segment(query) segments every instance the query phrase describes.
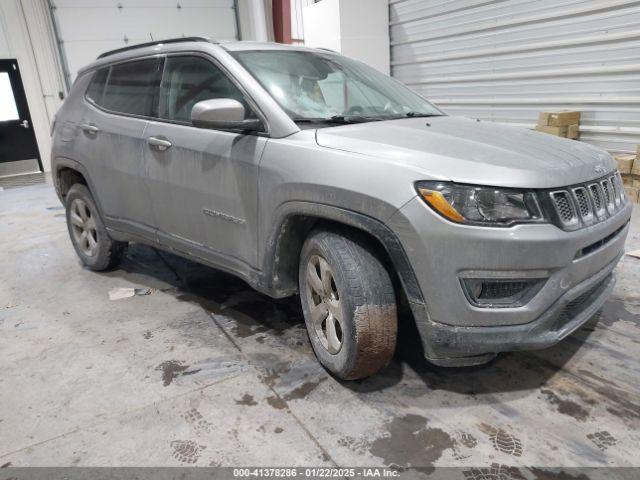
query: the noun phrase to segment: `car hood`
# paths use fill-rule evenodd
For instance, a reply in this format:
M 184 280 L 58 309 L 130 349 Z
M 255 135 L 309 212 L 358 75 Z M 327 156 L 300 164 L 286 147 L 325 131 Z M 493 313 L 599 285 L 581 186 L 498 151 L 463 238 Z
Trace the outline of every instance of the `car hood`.
M 602 176 L 615 169 L 615 162 L 606 151 L 578 141 L 565 139 L 527 129 L 459 117 L 444 116 L 425 118 L 413 118 L 365 123 L 318 129 L 316 133 L 316 140 L 320 146 L 382 158 L 389 161 L 390 168 L 412 168 L 424 179 L 448 180 L 460 183 L 513 187 L 536 188 L 552 188 L 585 182 Z

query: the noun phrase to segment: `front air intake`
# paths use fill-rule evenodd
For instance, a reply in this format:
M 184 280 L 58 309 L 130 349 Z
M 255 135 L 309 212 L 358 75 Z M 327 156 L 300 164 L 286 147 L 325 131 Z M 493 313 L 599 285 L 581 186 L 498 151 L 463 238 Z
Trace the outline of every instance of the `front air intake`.
M 529 279 L 502 279 L 480 278 L 463 278 L 462 283 L 463 289 L 467 298 L 474 306 L 483 307 L 503 308 L 510 307 L 519 307 L 525 305 L 540 289 L 544 283 L 544 279 L 539 278 Z

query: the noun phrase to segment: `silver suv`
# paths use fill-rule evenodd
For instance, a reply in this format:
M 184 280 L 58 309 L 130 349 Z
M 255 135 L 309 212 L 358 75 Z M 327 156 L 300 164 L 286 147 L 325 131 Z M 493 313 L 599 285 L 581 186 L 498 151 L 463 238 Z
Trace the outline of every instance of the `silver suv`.
M 329 51 L 262 43 L 218 43 L 202 38 L 184 38 L 107 52 L 81 71 L 55 122 L 52 158 L 56 191 L 66 208 L 69 233 L 76 252 L 87 267 L 96 271 L 111 268 L 123 257 L 127 242 L 138 242 L 165 249 L 237 275 L 259 291 L 277 299 L 299 293 L 311 343 L 320 362 L 335 375 L 348 380 L 372 375 L 390 361 L 396 346 L 398 304 L 410 306 L 428 360 L 443 367 L 485 363 L 501 351 L 545 348 L 563 339 L 596 313 L 614 287 L 613 269 L 621 256 L 632 209 L 610 155 L 589 145 L 528 130 L 448 116 L 409 88 L 361 63 Z

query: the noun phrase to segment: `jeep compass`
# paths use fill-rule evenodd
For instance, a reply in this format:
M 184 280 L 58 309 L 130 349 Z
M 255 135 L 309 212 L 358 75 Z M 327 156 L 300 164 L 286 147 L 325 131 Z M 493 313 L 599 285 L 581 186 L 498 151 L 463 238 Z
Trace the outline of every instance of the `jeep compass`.
M 71 242 L 82 262 L 93 271 L 112 268 L 122 259 L 129 241 L 151 245 L 234 274 L 273 299 L 299 294 L 311 344 L 319 361 L 333 374 L 344 379 L 364 378 L 388 364 L 396 347 L 399 302 L 410 307 L 428 361 L 441 366 L 461 366 L 485 363 L 503 351 L 545 348 L 563 339 L 596 314 L 614 287 L 613 271 L 622 254 L 632 208 L 610 154 L 590 145 L 521 128 L 450 116 L 401 83 L 357 61 L 327 50 L 249 42 L 218 43 L 204 38 L 182 38 L 110 51 L 81 70 L 54 123 L 52 160 L 55 188 L 64 205 Z

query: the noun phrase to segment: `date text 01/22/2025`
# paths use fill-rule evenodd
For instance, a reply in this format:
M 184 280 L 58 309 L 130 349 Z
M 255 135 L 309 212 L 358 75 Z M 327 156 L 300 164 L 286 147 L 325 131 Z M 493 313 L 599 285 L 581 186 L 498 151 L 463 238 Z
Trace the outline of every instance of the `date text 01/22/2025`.
M 307 467 L 303 468 L 237 468 L 233 469 L 233 477 L 238 478 L 246 477 L 281 478 L 354 478 L 358 477 L 367 478 L 392 478 L 397 477 L 401 474 L 398 470 L 390 468 L 350 468 Z

